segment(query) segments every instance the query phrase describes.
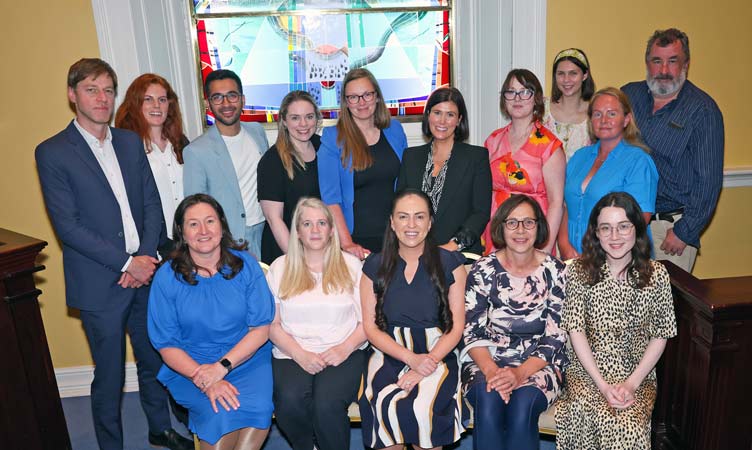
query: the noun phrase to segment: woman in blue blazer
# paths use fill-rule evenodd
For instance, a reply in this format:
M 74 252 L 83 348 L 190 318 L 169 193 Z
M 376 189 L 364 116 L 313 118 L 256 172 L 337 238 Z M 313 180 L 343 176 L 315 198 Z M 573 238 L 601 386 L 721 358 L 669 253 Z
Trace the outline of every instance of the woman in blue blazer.
M 362 259 L 370 252 L 380 252 L 383 236 L 390 212 L 395 183 L 399 174 L 402 155 L 407 145 L 406 137 L 401 124 L 390 116 L 377 81 L 368 69 L 358 68 L 348 72 L 342 84 L 340 103 L 340 116 L 336 126 L 324 129 L 318 154 L 318 168 L 321 197 L 333 214 L 342 249 Z

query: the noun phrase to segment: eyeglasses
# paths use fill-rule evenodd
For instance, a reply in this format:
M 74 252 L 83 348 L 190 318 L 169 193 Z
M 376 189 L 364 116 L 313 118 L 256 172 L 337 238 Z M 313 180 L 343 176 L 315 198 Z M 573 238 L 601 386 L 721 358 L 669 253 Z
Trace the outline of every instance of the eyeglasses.
M 523 228 L 527 230 L 534 229 L 537 225 L 538 220 L 530 218 L 525 218 L 521 220 L 513 219 L 508 219 L 503 222 L 507 230 L 512 231 L 518 229 L 520 224 L 522 224 Z
M 601 237 L 610 237 L 615 229 L 619 236 L 629 236 L 635 226 L 630 222 L 626 222 L 621 222 L 613 226 L 609 224 L 600 224 L 596 229 L 597 234 Z
M 359 103 L 360 99 L 367 103 L 373 100 L 375 97 L 376 91 L 370 91 L 364 93 L 360 95 L 346 95 L 345 97 L 348 104 L 355 104 Z
M 512 90 L 508 90 L 502 91 L 502 94 L 506 100 L 511 101 L 518 97 L 520 100 L 528 100 L 533 97 L 535 91 L 531 89 L 523 89 L 519 91 Z
M 219 105 L 223 103 L 226 98 L 229 103 L 237 103 L 240 99 L 242 95 L 240 93 L 233 91 L 224 94 L 218 93 L 214 94 L 209 97 L 209 101 L 214 105 Z

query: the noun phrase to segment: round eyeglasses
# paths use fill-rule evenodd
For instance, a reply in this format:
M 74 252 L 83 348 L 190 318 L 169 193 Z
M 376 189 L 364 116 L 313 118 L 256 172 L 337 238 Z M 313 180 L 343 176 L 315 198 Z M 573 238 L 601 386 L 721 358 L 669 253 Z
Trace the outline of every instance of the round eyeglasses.
M 518 229 L 519 225 L 522 224 L 523 228 L 527 230 L 534 229 L 537 225 L 538 220 L 530 218 L 525 218 L 521 220 L 513 219 L 508 219 L 503 222 L 507 230 L 512 231 Z
M 359 103 L 360 99 L 367 103 L 373 100 L 375 97 L 376 91 L 369 91 L 359 95 L 346 95 L 345 97 L 348 104 L 355 104 Z
M 218 93 L 214 94 L 209 97 L 209 101 L 214 105 L 221 105 L 226 98 L 229 103 L 236 103 L 241 99 L 241 94 L 234 91 L 232 91 L 225 94 Z
M 634 225 L 630 222 L 625 221 L 619 223 L 614 226 L 604 223 L 597 226 L 596 231 L 599 237 L 610 237 L 615 230 L 619 236 L 629 236 L 633 229 L 634 229 Z
M 523 101 L 528 100 L 533 97 L 535 91 L 531 89 L 526 88 L 518 91 L 512 90 L 508 90 L 502 91 L 502 94 L 506 100 L 513 101 L 516 97 Z

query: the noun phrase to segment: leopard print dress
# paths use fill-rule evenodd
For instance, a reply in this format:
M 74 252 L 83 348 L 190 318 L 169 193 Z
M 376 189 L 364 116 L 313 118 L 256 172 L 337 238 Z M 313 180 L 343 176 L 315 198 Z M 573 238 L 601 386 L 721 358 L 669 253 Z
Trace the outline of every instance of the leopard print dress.
M 654 270 L 649 286 L 639 290 L 624 282 L 615 280 L 604 263 L 602 281 L 593 286 L 585 284 L 585 272 L 577 262 L 569 270 L 562 324 L 563 329 L 585 333 L 599 371 L 608 384 L 623 382 L 637 367 L 651 338 L 669 338 L 676 335 L 676 322 L 668 273 L 662 264 L 652 261 Z M 556 407 L 557 450 L 636 449 L 650 449 L 651 416 L 656 396 L 656 378 L 654 368 L 635 391 L 635 404 L 623 410 L 611 408 L 579 361 L 573 350 L 569 349 L 572 363 L 566 374 L 566 393 Z

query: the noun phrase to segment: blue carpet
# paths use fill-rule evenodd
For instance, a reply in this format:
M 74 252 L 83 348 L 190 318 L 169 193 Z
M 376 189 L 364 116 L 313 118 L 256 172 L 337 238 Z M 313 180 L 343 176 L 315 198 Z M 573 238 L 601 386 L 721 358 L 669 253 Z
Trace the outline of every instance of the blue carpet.
M 92 420 L 89 397 L 72 397 L 62 399 L 63 406 L 73 450 L 98 450 Z M 147 439 L 147 422 L 139 401 L 138 393 L 125 393 L 122 406 L 123 424 L 125 439 L 125 450 L 153 450 Z M 291 448 L 280 434 L 277 426 L 273 425 L 263 450 L 290 450 Z M 351 449 L 362 450 L 363 446 L 360 427 L 354 426 L 351 432 Z M 466 433 L 457 445 L 447 448 L 453 450 L 472 450 L 472 437 L 470 433 Z M 540 450 L 555 450 L 555 444 L 550 441 L 541 441 Z M 173 418 L 173 426 L 181 434 L 188 436 L 187 430 Z

